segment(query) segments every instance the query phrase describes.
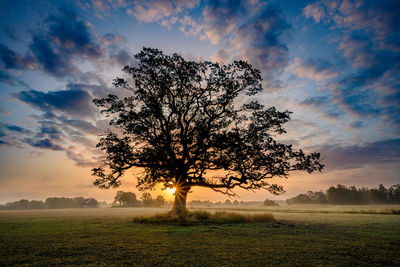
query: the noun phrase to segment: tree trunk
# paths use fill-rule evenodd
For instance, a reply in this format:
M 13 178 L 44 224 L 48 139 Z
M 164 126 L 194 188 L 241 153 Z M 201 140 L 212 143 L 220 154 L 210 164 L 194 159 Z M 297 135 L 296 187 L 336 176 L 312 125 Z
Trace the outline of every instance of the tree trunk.
M 182 218 L 182 217 L 186 217 L 188 213 L 188 211 L 186 208 L 186 201 L 188 192 L 190 188 L 189 186 L 178 186 L 180 187 L 176 187 L 174 203 L 173 204 L 172 211 L 171 211 L 173 216 L 176 216 Z

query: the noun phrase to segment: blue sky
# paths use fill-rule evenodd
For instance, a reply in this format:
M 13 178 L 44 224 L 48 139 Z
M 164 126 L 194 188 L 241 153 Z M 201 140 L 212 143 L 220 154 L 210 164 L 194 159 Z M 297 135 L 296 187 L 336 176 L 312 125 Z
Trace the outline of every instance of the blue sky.
M 90 1 L 1 1 L 0 6 L 0 157 L 0 202 L 22 198 L 44 198 L 51 195 L 75 196 L 80 195 L 91 196 L 110 201 L 116 192 L 93 188 L 90 169 L 100 161 L 102 154 L 94 148 L 98 137 L 107 127 L 107 120 L 100 115 L 90 100 L 112 93 L 121 95 L 126 93 L 112 87 L 112 79 L 123 73 L 119 70 L 126 64 L 134 64 L 133 55 L 145 47 L 157 48 L 167 53 L 179 53 L 189 60 L 208 60 L 228 63 L 236 59 L 245 59 L 262 72 L 264 90 L 258 97 L 264 104 L 293 111 L 292 121 L 287 124 L 288 133 L 280 139 L 297 147 L 321 152 L 327 169 L 316 175 L 293 174 L 288 180 L 281 181 L 285 186 L 287 193 L 283 198 L 305 191 L 323 189 L 338 183 L 361 186 L 391 185 L 400 182 L 400 71 L 400 1 L 234 1 L 164 0 L 137 1 L 115 0 L 95 0 Z M 252 193 L 239 192 L 241 198 L 254 200 L 269 197 L 265 192 Z M 194 190 L 193 199 L 217 199 L 222 196 Z M 123 189 L 136 192 L 134 186 L 135 182 L 129 175 L 123 179 Z

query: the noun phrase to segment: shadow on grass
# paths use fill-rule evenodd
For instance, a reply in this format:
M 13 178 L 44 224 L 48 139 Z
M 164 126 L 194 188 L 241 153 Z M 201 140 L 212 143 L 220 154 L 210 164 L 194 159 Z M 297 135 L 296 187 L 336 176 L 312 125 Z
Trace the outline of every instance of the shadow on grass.
M 174 216 L 169 212 L 161 214 L 157 214 L 153 216 L 145 217 L 144 216 L 138 217 L 133 218 L 134 223 L 150 224 L 185 225 L 199 225 L 222 224 L 237 224 L 259 222 L 269 222 L 274 221 L 274 217 L 271 213 L 255 214 L 244 214 L 225 212 L 218 212 L 212 213 L 205 211 L 195 211 L 190 213 L 185 217 L 180 217 Z

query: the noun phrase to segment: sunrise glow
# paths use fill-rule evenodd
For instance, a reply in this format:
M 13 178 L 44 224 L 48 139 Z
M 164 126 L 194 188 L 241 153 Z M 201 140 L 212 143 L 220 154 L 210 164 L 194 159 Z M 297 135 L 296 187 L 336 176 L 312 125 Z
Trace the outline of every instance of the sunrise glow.
M 175 194 L 176 188 L 174 187 L 172 188 L 167 188 L 166 191 L 167 192 L 172 195 Z

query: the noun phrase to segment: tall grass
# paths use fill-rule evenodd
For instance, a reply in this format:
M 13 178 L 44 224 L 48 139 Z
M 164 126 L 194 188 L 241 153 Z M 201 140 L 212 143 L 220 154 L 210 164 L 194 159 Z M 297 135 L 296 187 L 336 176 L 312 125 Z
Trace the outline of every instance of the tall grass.
M 182 218 L 174 216 L 169 212 L 161 214 L 157 214 L 153 216 L 143 217 L 145 216 L 135 217 L 133 220 L 134 223 L 152 224 L 168 224 L 191 225 L 198 225 L 221 224 L 239 224 L 246 223 L 263 222 L 272 221 L 275 219 L 271 213 L 253 214 L 243 214 L 220 211 L 213 213 L 208 212 L 199 210 L 199 211 L 190 212 L 187 216 Z

